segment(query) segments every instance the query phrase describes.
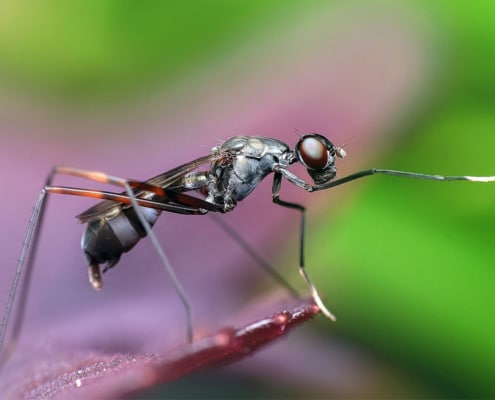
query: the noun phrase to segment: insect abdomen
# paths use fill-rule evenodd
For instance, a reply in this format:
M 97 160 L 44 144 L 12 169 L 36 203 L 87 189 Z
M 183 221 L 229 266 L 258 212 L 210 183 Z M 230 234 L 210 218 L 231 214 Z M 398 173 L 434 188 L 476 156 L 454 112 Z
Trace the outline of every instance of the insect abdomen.
M 89 265 L 96 264 L 106 263 L 105 270 L 112 267 L 119 261 L 121 254 L 130 250 L 146 235 L 145 231 L 136 214 L 133 208 L 122 209 L 112 215 L 107 215 L 93 221 L 89 222 L 82 238 L 81 245 Z M 155 223 L 160 214 L 158 210 L 142 207 L 141 212 L 151 226 Z

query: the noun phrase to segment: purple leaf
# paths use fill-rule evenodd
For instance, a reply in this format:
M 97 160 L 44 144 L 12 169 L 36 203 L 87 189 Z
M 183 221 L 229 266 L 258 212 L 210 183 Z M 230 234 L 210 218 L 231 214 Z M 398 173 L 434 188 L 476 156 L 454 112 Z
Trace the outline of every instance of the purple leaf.
M 52 354 L 46 353 L 44 357 L 37 354 L 37 363 L 32 363 L 30 355 L 16 355 L 14 362 L 7 362 L 3 369 L 0 390 L 4 397 L 9 399 L 72 398 L 114 398 L 135 392 L 160 383 L 168 382 L 195 371 L 230 363 L 248 356 L 262 347 L 285 335 L 296 326 L 310 319 L 320 311 L 311 301 L 300 301 L 289 310 L 284 308 L 271 316 L 256 320 L 240 327 L 226 327 L 213 334 L 196 340 L 192 343 L 161 354 L 132 354 L 85 351 Z

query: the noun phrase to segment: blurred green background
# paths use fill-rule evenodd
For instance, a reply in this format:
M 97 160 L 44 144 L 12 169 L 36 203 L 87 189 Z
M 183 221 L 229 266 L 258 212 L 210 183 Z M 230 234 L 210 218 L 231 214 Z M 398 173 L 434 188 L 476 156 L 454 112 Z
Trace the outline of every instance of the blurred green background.
M 495 351 L 494 288 L 495 186 L 488 184 L 426 182 L 373 176 L 353 185 L 344 200 L 326 211 L 322 205 L 309 219 L 307 255 L 313 278 L 339 318 L 336 325 L 320 319 L 313 324 L 325 335 L 339 336 L 393 373 L 389 374 L 391 395 L 422 397 L 495 397 Z M 0 17 L 0 81 L 2 92 L 32 103 L 40 102 L 75 113 L 95 108 L 101 115 L 125 104 L 135 104 L 158 91 L 166 91 L 208 69 L 235 49 L 255 46 L 265 36 L 282 29 L 291 19 L 342 6 L 340 1 L 243 1 L 149 2 L 101 0 L 87 1 L 3 2 Z M 377 7 L 413 7 L 427 17 L 437 43 L 429 49 L 434 73 L 415 106 L 390 128 L 393 139 L 369 166 L 433 173 L 483 175 L 495 174 L 495 77 L 495 1 L 468 1 L 375 2 Z M 317 396 L 312 390 L 288 393 L 252 379 L 214 374 L 181 380 L 164 390 L 168 396 L 227 397 Z M 359 10 L 361 2 L 350 2 L 349 10 Z M 284 262 L 294 258 L 294 252 L 289 252 Z M 386 386 L 379 392 L 382 397 L 388 394 Z

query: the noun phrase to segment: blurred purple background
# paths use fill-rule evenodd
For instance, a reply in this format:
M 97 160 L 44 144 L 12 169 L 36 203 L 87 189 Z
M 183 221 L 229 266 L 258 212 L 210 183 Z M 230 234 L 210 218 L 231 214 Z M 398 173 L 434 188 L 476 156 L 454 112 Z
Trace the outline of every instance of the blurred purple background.
M 34 201 L 50 168 L 55 164 L 105 171 L 114 175 L 143 180 L 207 153 L 213 146 L 234 135 L 268 135 L 295 145 L 299 133 L 320 132 L 347 150 L 348 158 L 338 161 L 339 177 L 373 165 L 371 161 L 392 148 L 394 128 L 416 111 L 416 106 L 427 92 L 439 60 L 430 53 L 435 36 L 427 17 L 409 3 L 383 8 L 363 4 L 301 7 L 302 3 L 269 26 L 261 17 L 246 39 L 236 39 L 224 52 L 214 48 L 197 66 L 156 80 L 156 87 L 120 102 L 64 103 L 64 97 L 27 96 L 8 79 L 0 96 L 0 178 L 4 187 L 0 219 L 3 228 L 0 300 L 5 303 Z M 144 239 L 133 251 L 123 256 L 117 267 L 104 276 L 104 290 L 96 294 L 87 282 L 86 266 L 79 244 L 84 227 L 77 223 L 74 216 L 95 203 L 91 199 L 51 196 L 43 227 L 20 347 L 25 354 L 46 353 L 46 349 L 89 349 L 122 352 L 158 352 L 176 346 L 184 340 L 185 320 L 181 305 L 149 241 Z M 209 217 L 192 217 L 164 214 L 154 228 L 193 304 L 197 334 L 215 331 L 222 325 L 239 322 L 236 316 L 265 298 L 261 288 L 281 292 Z M 244 373 L 308 390 L 315 395 L 359 396 L 370 394 L 396 393 L 392 384 L 385 389 L 384 376 L 391 373 L 403 386 L 397 393 L 408 393 L 410 381 L 362 352 L 357 353 L 341 339 L 326 338 L 306 326 L 285 341 L 228 370 L 227 374 Z M 299 214 L 271 204 L 271 177 L 224 219 L 241 232 L 247 241 L 273 262 L 295 285 L 305 290 L 298 277 L 296 257 L 291 265 L 279 265 L 285 253 L 296 254 Z M 337 199 L 344 203 L 353 189 L 308 195 L 284 182 L 281 198 L 308 205 L 309 222 L 318 218 L 318 211 L 330 207 Z M 61 176 L 55 184 L 95 188 L 101 185 Z M 292 169 L 302 175 L 302 168 Z

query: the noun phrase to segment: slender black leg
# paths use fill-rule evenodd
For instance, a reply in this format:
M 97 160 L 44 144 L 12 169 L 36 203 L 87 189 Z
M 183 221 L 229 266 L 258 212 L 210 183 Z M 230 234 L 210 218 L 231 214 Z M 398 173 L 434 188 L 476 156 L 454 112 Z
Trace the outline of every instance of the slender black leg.
M 110 198 L 125 203 L 129 203 L 133 206 L 140 221 L 153 244 L 185 308 L 187 321 L 187 338 L 191 343 L 193 336 L 192 313 L 190 304 L 184 290 L 148 222 L 144 217 L 139 205 L 143 202 L 142 206 L 153 207 L 155 202 L 140 199 L 136 199 L 131 185 L 136 186 L 136 181 L 131 181 L 130 185 L 126 179 L 108 175 L 103 173 L 65 167 L 54 167 L 48 176 L 35 204 L 28 226 L 8 298 L 7 303 L 0 327 L 0 365 L 5 362 L 15 346 L 21 331 L 28 297 L 32 271 L 39 240 L 39 232 L 42 226 L 49 193 L 62 194 L 75 194 L 88 197 Z M 58 174 L 63 174 L 76 176 L 90 180 L 117 185 L 125 189 L 125 196 L 116 194 L 102 192 L 81 190 L 51 186 L 52 178 Z M 24 281 L 19 294 L 19 305 L 13 322 L 11 339 L 8 351 L 2 352 L 15 298 L 21 277 Z M 196 213 L 192 206 L 177 206 L 177 210 L 167 210 L 170 211 L 184 213 Z M 183 195 L 184 200 L 189 201 L 188 195 Z M 199 204 L 192 197 L 194 205 Z M 172 204 L 164 207 L 174 207 Z M 147 189 L 152 187 L 145 184 Z M 160 206 L 160 202 L 155 204 Z
M 265 259 L 244 240 L 242 236 L 237 233 L 235 229 L 234 229 L 222 219 L 222 217 L 215 214 L 209 214 L 214 221 L 236 242 L 258 265 L 278 283 L 285 288 L 295 297 L 299 297 L 297 290 L 293 288 L 287 280 Z
M 189 342 L 192 342 L 193 336 L 193 327 L 192 310 L 187 296 L 171 264 L 165 254 L 156 236 L 152 230 L 150 225 L 144 216 L 140 208 L 131 186 L 139 185 L 139 183 L 134 181 L 129 181 L 123 178 L 113 176 L 103 173 L 67 167 L 59 167 L 56 169 L 57 173 L 71 175 L 104 183 L 112 184 L 123 187 L 126 193 L 129 198 L 138 218 L 156 250 L 163 264 L 186 311 L 187 327 L 187 337 Z M 147 184 L 143 183 L 143 185 L 148 186 L 150 190 L 161 189 L 157 187 L 154 188 Z
M 442 175 L 424 174 L 412 172 L 395 170 L 373 168 L 366 170 L 360 171 L 339 179 L 322 184 L 313 186 L 310 191 L 323 190 L 344 184 L 348 182 L 368 176 L 377 175 L 383 175 L 408 178 L 413 179 L 425 180 L 442 181 L 446 182 L 453 181 L 466 181 L 486 183 L 489 182 L 495 182 L 495 176 L 467 176 L 469 175 L 461 176 L 450 176 Z
M 192 309 L 187 296 L 173 268 L 161 246 L 149 223 L 144 216 L 140 209 L 132 190 L 127 181 L 122 180 L 122 182 L 128 195 L 132 202 L 135 211 L 141 223 L 154 246 L 173 284 L 175 289 L 179 296 L 186 312 L 187 324 L 187 337 L 189 342 L 192 343 L 193 337 L 193 326 Z
M 299 204 L 284 201 L 279 198 L 282 179 L 282 175 L 278 172 L 275 172 L 272 190 L 272 198 L 274 203 L 284 207 L 300 211 L 301 215 L 300 237 L 299 266 L 299 271 L 310 290 L 313 299 L 324 315 L 332 321 L 336 320 L 335 316 L 330 312 L 321 299 L 315 286 L 310 279 L 305 269 L 304 254 L 305 232 L 305 228 L 306 212 L 305 207 Z
M 5 362 L 15 347 L 18 338 L 22 328 L 31 280 L 33 265 L 38 246 L 39 238 L 39 233 L 44 217 L 46 206 L 48 201 L 47 192 L 44 187 L 50 185 L 56 172 L 56 168 L 53 168 L 46 179 L 45 184 L 39 195 L 32 212 L 16 269 L 9 294 L 0 329 L 0 366 Z M 8 349 L 2 355 L 2 350 L 17 290 L 24 268 L 26 271 L 23 277 L 23 284 L 19 296 L 19 303 L 16 315 L 13 322 L 11 341 Z

